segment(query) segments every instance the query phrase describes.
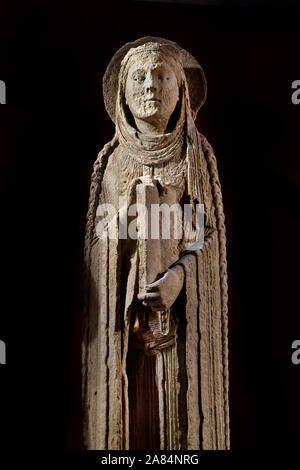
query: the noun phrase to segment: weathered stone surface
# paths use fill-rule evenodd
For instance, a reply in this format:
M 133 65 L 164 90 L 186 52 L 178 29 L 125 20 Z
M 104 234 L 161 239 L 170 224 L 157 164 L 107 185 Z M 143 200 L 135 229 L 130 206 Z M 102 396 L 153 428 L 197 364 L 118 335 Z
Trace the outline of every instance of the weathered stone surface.
M 196 60 L 176 44 L 164 39 L 147 37 L 126 45 L 117 52 L 108 66 L 103 82 L 105 106 L 116 127 L 116 135 L 99 154 L 94 166 L 87 223 L 85 252 L 86 274 L 86 292 L 84 318 L 83 365 L 83 394 L 85 442 L 88 449 L 229 449 L 229 439 L 227 321 L 227 286 L 225 232 L 222 199 L 215 157 L 207 141 L 196 129 L 194 120 L 206 97 L 206 83 L 204 73 Z M 188 206 L 194 222 L 197 226 L 197 204 L 203 205 L 205 217 L 204 236 L 202 242 L 196 233 L 190 239 L 183 215 Z

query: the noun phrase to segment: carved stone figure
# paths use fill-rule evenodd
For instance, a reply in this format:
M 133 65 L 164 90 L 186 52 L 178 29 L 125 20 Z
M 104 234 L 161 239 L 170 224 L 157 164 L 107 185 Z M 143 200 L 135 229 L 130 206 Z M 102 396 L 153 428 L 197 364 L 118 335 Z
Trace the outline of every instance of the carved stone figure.
M 125 45 L 115 55 L 108 66 L 103 81 L 105 107 L 116 127 L 115 136 L 98 155 L 92 177 L 85 246 L 86 279 L 83 354 L 83 394 L 85 443 L 88 449 L 229 449 L 227 320 L 227 283 L 224 217 L 221 192 L 215 158 L 211 146 L 195 127 L 194 119 L 206 96 L 206 81 L 202 68 L 192 56 L 173 42 L 161 38 L 147 37 Z M 185 225 L 183 215 L 190 214 L 190 223 Z M 152 217 L 152 209 L 158 211 L 158 219 Z M 170 232 L 164 234 L 168 221 Z M 198 230 L 201 219 L 204 226 Z

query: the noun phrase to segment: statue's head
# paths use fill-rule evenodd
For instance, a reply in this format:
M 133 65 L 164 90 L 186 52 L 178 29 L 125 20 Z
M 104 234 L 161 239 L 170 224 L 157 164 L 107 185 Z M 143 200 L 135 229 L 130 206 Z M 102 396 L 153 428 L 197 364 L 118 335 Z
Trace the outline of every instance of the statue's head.
M 134 119 L 147 121 L 154 124 L 164 123 L 168 123 L 170 118 L 174 111 L 179 100 L 182 77 L 180 66 L 166 48 L 157 48 L 155 43 L 146 43 L 140 51 L 132 50 L 129 51 L 130 56 L 126 62 L 124 77 L 124 87 L 125 101 Z
M 180 103 L 184 88 L 185 94 L 185 104 L 190 109 L 192 117 L 195 118 L 198 111 L 206 99 L 206 82 L 204 73 L 200 65 L 190 54 L 175 43 L 161 38 L 145 37 L 131 43 L 125 44 L 114 56 L 108 66 L 103 79 L 103 87 L 105 106 L 114 123 L 121 107 L 126 107 L 133 118 L 151 122 L 168 121 Z

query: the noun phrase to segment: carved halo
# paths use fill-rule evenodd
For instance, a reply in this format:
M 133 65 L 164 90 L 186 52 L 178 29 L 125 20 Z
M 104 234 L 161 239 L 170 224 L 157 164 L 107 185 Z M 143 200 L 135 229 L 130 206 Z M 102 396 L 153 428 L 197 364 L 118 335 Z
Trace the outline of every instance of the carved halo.
M 126 44 L 115 53 L 106 70 L 103 79 L 103 92 L 105 108 L 113 122 L 115 122 L 115 112 L 118 87 L 119 73 L 122 60 L 129 50 L 129 49 L 140 46 L 148 42 L 155 42 L 172 46 L 176 49 L 181 56 L 181 58 L 188 86 L 192 115 L 194 119 L 195 119 L 199 110 L 206 100 L 207 86 L 205 75 L 201 66 L 193 56 L 174 42 L 161 38 L 148 36 L 141 38 L 133 42 Z

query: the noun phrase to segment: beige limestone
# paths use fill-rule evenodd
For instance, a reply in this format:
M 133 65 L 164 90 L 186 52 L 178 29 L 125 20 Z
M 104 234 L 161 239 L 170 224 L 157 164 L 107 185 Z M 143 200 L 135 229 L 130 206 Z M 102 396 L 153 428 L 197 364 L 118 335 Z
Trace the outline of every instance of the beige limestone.
M 229 449 L 226 241 L 221 191 L 215 157 L 210 145 L 195 127 L 194 120 L 206 96 L 206 80 L 202 69 L 194 58 L 176 44 L 166 39 L 147 37 L 125 45 L 113 57 L 103 79 L 105 106 L 116 127 L 116 135 L 99 154 L 94 166 L 87 222 L 85 253 L 86 273 L 83 355 L 83 395 L 85 444 L 88 449 Z M 190 209 L 196 224 L 198 204 L 204 207 L 204 237 L 201 244 L 189 239 L 182 216 L 187 205 Z

